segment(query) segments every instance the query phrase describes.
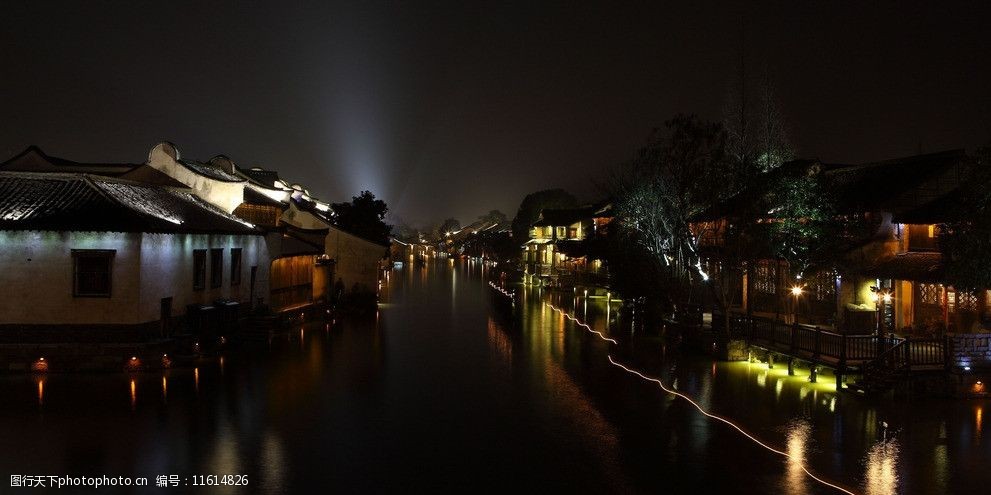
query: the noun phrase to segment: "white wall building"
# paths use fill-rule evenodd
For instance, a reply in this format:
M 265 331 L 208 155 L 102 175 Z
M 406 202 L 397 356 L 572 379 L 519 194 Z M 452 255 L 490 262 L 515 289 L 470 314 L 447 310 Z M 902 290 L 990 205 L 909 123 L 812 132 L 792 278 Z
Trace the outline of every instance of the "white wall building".
M 0 299 L 0 335 L 16 333 L 19 340 L 140 340 L 159 335 L 161 320 L 185 314 L 188 304 L 210 304 L 219 299 L 248 303 L 268 290 L 269 255 L 263 231 L 201 200 L 189 190 L 143 184 L 120 179 L 83 174 L 0 172 L 0 283 L 6 296 Z

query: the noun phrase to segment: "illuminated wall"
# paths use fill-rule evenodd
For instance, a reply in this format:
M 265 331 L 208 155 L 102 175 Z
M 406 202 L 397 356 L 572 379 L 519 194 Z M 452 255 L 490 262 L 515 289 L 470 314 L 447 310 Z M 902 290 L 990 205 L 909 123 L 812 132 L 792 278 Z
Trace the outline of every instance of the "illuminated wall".
M 197 196 L 229 213 L 233 212 L 243 202 L 245 182 L 229 182 L 213 179 L 194 172 L 176 160 L 181 159 L 178 149 L 169 143 L 159 143 L 149 152 L 148 165 L 166 174 L 191 188 Z
M 141 255 L 141 309 L 146 321 L 158 320 L 161 298 L 173 297 L 173 315 L 185 314 L 187 304 L 211 304 L 218 299 L 232 300 L 247 304 L 251 302 L 251 267 L 257 267 L 254 293 L 253 297 L 268 299 L 270 260 L 265 238 L 260 236 L 189 234 L 147 234 L 142 234 Z M 223 249 L 222 282 L 219 288 L 210 288 L 210 268 L 208 255 L 206 288 L 199 290 L 193 290 L 193 251 L 199 249 L 218 249 Z M 241 282 L 237 285 L 232 285 L 231 248 L 241 248 Z
M 362 292 L 375 292 L 377 288 L 379 268 L 379 264 L 386 252 L 386 247 L 376 244 L 335 228 L 331 227 L 326 240 L 325 249 L 330 258 L 337 260 L 334 277 L 334 284 L 339 278 L 347 290 L 351 290 L 356 283 Z
M 325 240 L 325 253 L 336 261 L 334 279 L 334 285 L 339 278 L 349 292 L 356 283 L 363 292 L 376 292 L 378 283 L 379 265 L 389 248 L 366 240 L 341 230 L 306 211 L 302 211 L 292 205 L 283 215 L 282 221 L 304 229 L 320 229 L 329 228 L 329 232 Z
M 0 299 L 0 324 L 25 324 L 36 323 L 69 324 L 119 322 L 132 323 L 141 321 L 139 272 L 141 234 L 72 232 L 0 231 L 0 284 L 3 288 L 3 295 Z M 104 249 L 115 250 L 111 282 L 111 297 L 73 297 L 73 266 L 72 249 Z
M 174 316 L 185 314 L 187 304 L 199 303 L 208 304 L 217 299 L 230 299 L 246 303 L 250 301 L 250 268 L 257 265 L 255 295 L 267 297 L 269 264 L 267 248 L 263 236 L 252 236 L 87 232 L 1 231 L 0 237 L 0 283 L 4 288 L 4 297 L 0 299 L 0 324 L 129 324 L 150 322 L 159 320 L 162 298 L 173 297 L 172 310 Z M 73 297 L 73 249 L 114 250 L 111 297 Z M 223 248 L 223 283 L 217 288 L 193 289 L 193 249 Z M 231 286 L 231 248 L 241 248 L 241 284 Z

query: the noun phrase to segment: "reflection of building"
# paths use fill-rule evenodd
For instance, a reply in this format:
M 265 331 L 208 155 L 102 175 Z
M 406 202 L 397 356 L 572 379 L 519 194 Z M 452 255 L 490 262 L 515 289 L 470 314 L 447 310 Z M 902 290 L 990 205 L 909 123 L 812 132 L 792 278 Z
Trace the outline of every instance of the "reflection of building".
M 844 255 L 839 269 L 805 274 L 799 281 L 785 262 L 771 259 L 762 260 L 749 271 L 740 270 L 736 310 L 768 315 L 793 313 L 800 321 L 835 327 L 848 333 L 898 332 L 927 334 L 944 330 L 967 332 L 978 329 L 991 312 L 991 303 L 987 289 L 977 292 L 961 291 L 946 285 L 942 277 L 942 258 L 937 241 L 938 224 L 947 221 L 969 166 L 962 151 L 952 151 L 859 165 L 837 165 L 808 161 L 792 162 L 781 167 L 782 173 L 798 170 L 808 174 L 821 174 L 828 178 L 841 215 L 863 218 L 868 228 Z M 713 254 L 704 266 L 712 273 L 719 269 L 720 229 L 732 215 L 732 200 L 699 217 L 694 227 L 702 246 Z
M 543 209 L 539 218 L 531 227 L 529 239 L 524 245 L 522 257 L 525 271 L 532 280 L 536 278 L 552 284 L 587 283 L 605 283 L 607 276 L 607 270 L 603 263 L 602 244 L 605 238 L 608 226 L 612 219 L 612 203 L 603 203 L 598 205 L 568 209 Z
M 421 240 L 421 242 L 406 242 L 396 239 L 392 239 L 390 254 L 391 259 L 398 262 L 406 262 L 423 261 L 437 257 L 437 247 Z

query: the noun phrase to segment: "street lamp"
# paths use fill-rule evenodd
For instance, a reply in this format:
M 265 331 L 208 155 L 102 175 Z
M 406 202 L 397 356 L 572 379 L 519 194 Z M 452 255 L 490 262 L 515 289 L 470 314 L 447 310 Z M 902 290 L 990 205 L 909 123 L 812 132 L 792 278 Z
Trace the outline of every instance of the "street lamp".
M 803 287 L 796 285 L 791 288 L 791 294 L 794 296 L 793 313 L 792 323 L 797 323 L 797 315 L 799 299 L 803 292 Z

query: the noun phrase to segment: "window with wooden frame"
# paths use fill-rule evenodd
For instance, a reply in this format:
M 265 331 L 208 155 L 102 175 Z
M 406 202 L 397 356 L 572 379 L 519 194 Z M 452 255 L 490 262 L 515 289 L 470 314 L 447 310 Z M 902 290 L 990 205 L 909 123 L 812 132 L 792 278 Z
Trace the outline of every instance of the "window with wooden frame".
M 920 283 L 919 285 L 920 303 L 930 305 L 942 305 L 943 290 L 940 284 L 936 284 Z
M 218 288 L 222 286 L 223 272 L 223 249 L 218 248 L 210 249 L 210 284 L 211 288 Z
M 777 290 L 777 266 L 774 262 L 761 261 L 756 264 L 755 277 L 753 284 L 754 289 L 758 292 L 766 294 L 775 294 Z
M 242 272 L 241 262 L 242 248 L 231 248 L 231 286 L 238 286 L 241 282 L 241 270 Z
M 82 250 L 72 249 L 73 263 L 73 297 L 111 297 L 112 291 L 112 267 L 116 250 Z
M 193 250 L 193 286 L 194 290 L 204 290 L 206 283 L 206 250 L 202 249 Z

